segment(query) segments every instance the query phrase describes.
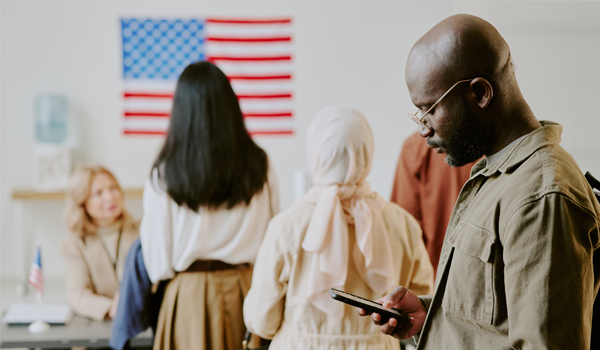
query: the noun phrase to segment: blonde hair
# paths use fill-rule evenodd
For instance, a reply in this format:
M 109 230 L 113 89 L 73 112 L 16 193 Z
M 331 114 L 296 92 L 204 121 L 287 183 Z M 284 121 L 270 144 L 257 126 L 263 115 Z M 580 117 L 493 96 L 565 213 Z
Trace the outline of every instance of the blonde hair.
M 77 168 L 71 175 L 67 192 L 67 203 L 64 215 L 64 222 L 70 232 L 81 237 L 87 234 L 94 234 L 96 231 L 96 226 L 85 208 L 85 204 L 90 195 L 92 182 L 97 175 L 104 174 L 113 180 L 122 194 L 122 189 L 115 177 L 109 170 L 99 165 L 88 165 Z M 123 208 L 123 212 L 118 219 L 123 221 L 123 227 L 132 222 L 131 216 Z

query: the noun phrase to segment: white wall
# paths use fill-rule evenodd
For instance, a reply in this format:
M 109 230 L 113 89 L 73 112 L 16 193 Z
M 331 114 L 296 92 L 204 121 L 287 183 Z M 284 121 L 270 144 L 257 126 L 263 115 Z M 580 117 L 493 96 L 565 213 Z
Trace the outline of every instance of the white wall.
M 600 6 L 597 2 L 579 3 L 542 2 L 528 3 L 506 2 L 252 2 L 1 2 L 1 66 L 0 193 L 1 199 L 0 278 L 14 278 L 14 206 L 10 199 L 11 190 L 32 187 L 33 101 L 35 95 L 48 92 L 64 94 L 69 99 L 72 115 L 79 125 L 79 144 L 74 154 L 75 162 L 99 162 L 113 170 L 124 187 L 140 187 L 148 175 L 151 164 L 163 140 L 155 136 L 125 136 L 121 134 L 121 47 L 119 19 L 123 16 L 150 17 L 247 17 L 292 16 L 294 22 L 295 110 L 296 132 L 294 136 L 256 137 L 256 141 L 269 152 L 279 178 L 283 208 L 288 208 L 292 201 L 293 170 L 306 168 L 304 140 L 308 122 L 318 110 L 334 103 L 355 106 L 367 116 L 375 134 L 376 148 L 373 170 L 369 178 L 373 188 L 385 197 L 389 197 L 397 157 L 403 140 L 417 128 L 405 115 L 413 110 L 404 81 L 404 64 L 412 44 L 434 24 L 454 13 L 470 13 L 479 15 L 495 24 L 511 46 L 519 80 L 525 96 L 540 119 L 549 119 L 563 123 L 569 138 L 564 146 L 584 160 L 587 149 L 600 150 L 600 144 L 590 136 L 590 125 L 582 123 L 574 110 L 588 116 L 598 108 L 594 102 L 600 94 L 600 87 L 589 82 L 599 81 Z M 63 203 L 51 202 L 32 205 L 31 231 L 42 239 L 46 278 L 61 277 L 63 268 L 56 246 L 65 232 L 59 221 Z M 134 201 L 127 204 L 136 215 L 141 215 L 140 202 Z

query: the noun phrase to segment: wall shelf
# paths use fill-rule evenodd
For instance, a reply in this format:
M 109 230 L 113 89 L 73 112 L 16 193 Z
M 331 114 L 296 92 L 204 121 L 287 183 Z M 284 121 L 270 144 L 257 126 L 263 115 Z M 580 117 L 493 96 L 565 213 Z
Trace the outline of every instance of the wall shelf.
M 65 191 L 47 192 L 38 192 L 28 189 L 24 189 L 20 190 L 14 190 L 11 197 L 13 200 L 22 201 L 60 201 L 65 200 L 66 196 Z M 133 188 L 129 189 L 123 189 L 125 199 L 142 199 L 143 193 L 143 188 Z

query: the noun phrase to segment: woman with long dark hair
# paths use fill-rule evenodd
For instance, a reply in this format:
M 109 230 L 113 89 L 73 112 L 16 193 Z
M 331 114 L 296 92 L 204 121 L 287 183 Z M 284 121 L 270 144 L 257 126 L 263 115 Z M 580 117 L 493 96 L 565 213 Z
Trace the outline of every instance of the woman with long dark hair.
M 152 170 L 151 177 L 145 185 L 143 202 L 144 212 L 140 232 L 144 261 L 150 278 L 154 283 L 169 279 L 160 311 L 153 349 L 234 349 L 240 347 L 245 331 L 242 313 L 242 304 L 251 282 L 251 268 L 269 221 L 279 210 L 277 183 L 265 152 L 253 142 L 245 127 L 238 101 L 226 76 L 214 65 L 208 62 L 198 62 L 190 65 L 181 73 L 175 92 L 168 134 Z

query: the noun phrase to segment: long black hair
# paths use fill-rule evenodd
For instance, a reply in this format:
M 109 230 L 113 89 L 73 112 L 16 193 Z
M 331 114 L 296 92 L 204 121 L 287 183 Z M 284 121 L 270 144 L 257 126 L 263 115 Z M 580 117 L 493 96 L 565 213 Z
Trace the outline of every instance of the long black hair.
M 175 92 L 167 138 L 152 168 L 158 172 L 159 183 L 166 186 L 166 191 L 179 206 L 184 205 L 197 212 L 200 207 L 216 208 L 225 204 L 229 209 L 242 202 L 248 205 L 255 194 L 261 192 L 267 179 L 268 165 L 267 155 L 251 138 L 246 129 L 238 100 L 227 78 L 222 71 L 210 62 L 195 62 L 186 67 L 179 78 Z

